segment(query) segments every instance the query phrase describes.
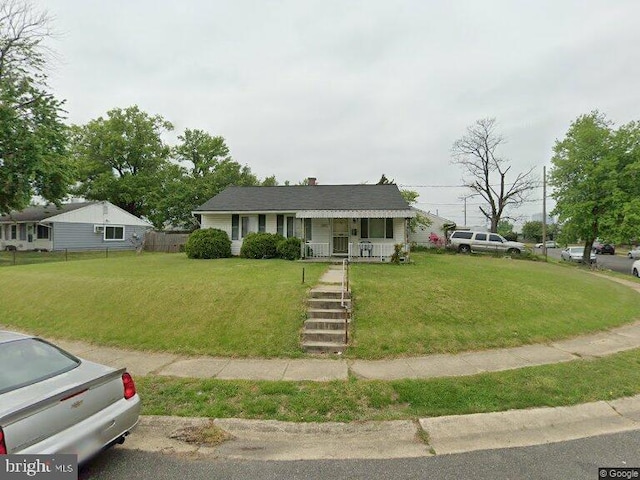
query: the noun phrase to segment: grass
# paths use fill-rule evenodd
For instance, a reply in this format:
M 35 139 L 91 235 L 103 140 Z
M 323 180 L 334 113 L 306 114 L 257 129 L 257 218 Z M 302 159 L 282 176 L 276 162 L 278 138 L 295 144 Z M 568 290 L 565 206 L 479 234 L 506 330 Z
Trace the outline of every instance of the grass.
M 127 257 L 132 257 L 136 255 L 135 250 L 114 250 L 105 249 L 101 250 L 81 251 L 68 251 L 60 250 L 44 252 L 26 251 L 0 251 L 0 267 L 5 266 L 12 266 L 71 261 L 91 259 L 101 259 Z
M 194 417 L 264 419 L 303 422 L 386 420 L 411 419 L 432 416 L 471 414 L 532 407 L 564 406 L 601 400 L 609 400 L 640 393 L 640 348 L 602 358 L 463 377 L 427 380 L 367 381 L 352 379 L 347 381 L 319 382 L 266 382 L 181 379 L 165 377 L 141 377 L 137 380 L 138 390 L 143 400 L 143 413 L 149 415 L 172 415 Z
M 78 339 L 106 345 L 145 350 L 232 357 L 302 357 L 299 340 L 308 288 L 316 283 L 327 265 L 315 263 L 304 264 L 279 260 L 188 260 L 184 254 L 144 254 L 101 259 L 0 268 L 0 306 L 3 324 L 53 338 Z M 573 267 L 490 257 L 422 254 L 414 254 L 414 265 L 352 264 L 351 282 L 355 298 L 355 318 L 348 357 L 372 359 L 504 347 L 555 340 L 618 326 L 640 317 L 640 296 L 628 288 Z M 307 283 L 300 283 L 304 267 Z
M 383 264 L 376 265 L 354 264 L 351 269 L 351 284 L 355 299 L 354 342 L 347 355 L 358 358 L 381 358 L 506 347 L 545 342 L 618 326 L 640 317 L 640 296 L 629 288 L 592 275 L 578 267 L 487 256 L 439 255 L 420 253 L 412 256 L 416 264 L 396 266 Z
M 188 260 L 184 254 L 145 254 L 140 256 L 33 265 L 0 269 L 0 294 L 3 324 L 54 338 L 71 338 L 127 348 L 234 357 L 238 356 L 291 357 L 300 356 L 299 332 L 304 312 L 304 303 L 309 285 L 315 283 L 326 266 L 317 264 L 305 265 L 307 283 L 302 285 L 302 264 L 282 260 L 254 261 L 235 259 L 213 260 Z

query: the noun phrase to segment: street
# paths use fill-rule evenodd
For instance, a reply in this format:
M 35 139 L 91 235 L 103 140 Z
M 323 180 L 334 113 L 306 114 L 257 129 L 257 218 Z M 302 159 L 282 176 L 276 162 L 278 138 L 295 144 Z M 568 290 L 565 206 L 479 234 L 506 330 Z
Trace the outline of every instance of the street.
M 79 478 L 83 480 L 103 479 L 118 480 L 152 479 L 159 480 L 182 478 L 191 480 L 234 479 L 240 480 L 301 479 L 457 479 L 491 480 L 500 479 L 554 479 L 590 480 L 598 478 L 598 467 L 640 467 L 640 430 L 630 432 L 594 437 L 566 442 L 529 447 L 481 451 L 459 454 L 408 459 L 378 460 L 263 461 L 246 460 L 242 461 L 211 458 L 194 458 L 116 448 L 106 452 L 82 470 Z
M 602 254 L 596 255 L 598 268 L 609 269 L 621 273 L 631 275 L 631 266 L 634 261 L 635 260 L 627 258 L 626 251 L 616 255 L 604 255 Z M 547 253 L 548 257 L 553 259 L 560 260 L 560 254 L 563 248 L 548 248 Z M 534 248 L 534 253 L 538 254 L 542 254 L 542 248 Z

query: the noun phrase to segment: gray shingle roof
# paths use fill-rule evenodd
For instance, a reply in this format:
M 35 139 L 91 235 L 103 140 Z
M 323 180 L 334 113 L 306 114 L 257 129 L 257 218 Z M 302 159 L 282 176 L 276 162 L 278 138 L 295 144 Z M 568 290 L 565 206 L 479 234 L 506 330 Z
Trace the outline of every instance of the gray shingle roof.
M 302 186 L 246 187 L 229 187 L 197 208 L 194 212 L 236 212 L 267 211 L 290 212 L 305 210 L 410 210 L 409 206 L 400 193 L 397 185 L 392 184 L 382 185 L 358 184 L 356 185 L 324 185 Z
M 49 204 L 44 206 L 34 206 L 28 207 L 20 211 L 11 211 L 8 215 L 0 216 L 0 222 L 37 222 L 56 215 L 79 209 L 97 202 L 80 202 L 78 203 L 61 204 L 59 208 L 53 204 Z

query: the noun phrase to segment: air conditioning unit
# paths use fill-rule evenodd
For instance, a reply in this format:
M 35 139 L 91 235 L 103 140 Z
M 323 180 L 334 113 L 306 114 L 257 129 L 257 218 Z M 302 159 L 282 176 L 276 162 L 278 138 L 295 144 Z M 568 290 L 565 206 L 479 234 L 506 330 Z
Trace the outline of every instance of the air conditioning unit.
M 94 225 L 94 233 L 99 234 L 103 234 L 104 232 L 104 225 Z

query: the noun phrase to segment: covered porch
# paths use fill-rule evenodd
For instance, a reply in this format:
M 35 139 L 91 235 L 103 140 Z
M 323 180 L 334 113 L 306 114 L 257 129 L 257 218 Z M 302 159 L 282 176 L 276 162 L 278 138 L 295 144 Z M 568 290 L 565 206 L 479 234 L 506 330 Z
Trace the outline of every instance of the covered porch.
M 346 258 L 352 261 L 389 261 L 393 254 L 397 244 L 402 245 L 404 251 L 408 252 L 409 248 L 408 236 L 410 219 L 413 212 L 405 210 L 344 210 L 338 211 L 315 210 L 297 212 L 296 216 L 299 220 L 303 229 L 300 236 L 303 240 L 301 255 L 303 259 L 328 261 L 333 258 L 340 259 Z

